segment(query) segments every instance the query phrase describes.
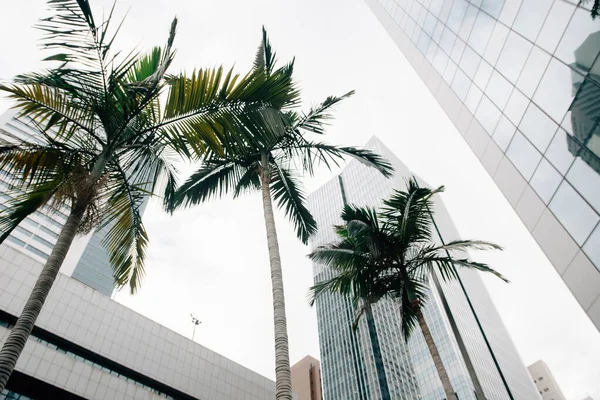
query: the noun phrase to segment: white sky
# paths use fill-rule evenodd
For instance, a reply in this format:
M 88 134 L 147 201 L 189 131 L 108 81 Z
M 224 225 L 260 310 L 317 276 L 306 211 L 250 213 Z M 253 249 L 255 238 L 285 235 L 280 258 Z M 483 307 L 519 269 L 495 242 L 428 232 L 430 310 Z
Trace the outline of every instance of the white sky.
M 118 43 L 127 50 L 136 45 L 143 49 L 165 42 L 172 17 L 178 15 L 177 55 L 172 71 L 224 64 L 244 73 L 251 65 L 260 37 L 261 24 L 266 26 L 282 63 L 296 56 L 296 76 L 302 87 L 305 108 L 332 94 L 341 94 L 354 88 L 357 94 L 339 107 L 327 138 L 331 143 L 363 145 L 371 135 L 378 135 L 409 168 L 433 185 L 447 185 L 443 198 L 463 238 L 483 238 L 503 245 L 507 250 L 498 254 L 477 254 L 478 258 L 493 265 L 513 282 L 508 285 L 486 277 L 486 283 L 526 366 L 544 358 L 569 400 L 581 400 L 587 393 L 600 400 L 600 336 L 514 212 L 432 96 L 362 0 L 263 0 L 243 1 L 124 0 L 117 3 L 118 16 L 130 9 Z M 236 200 L 227 199 L 167 216 L 152 202 L 144 217 L 151 240 L 147 261 L 147 278 L 141 291 L 134 298 L 120 292 L 116 300 L 188 337 L 192 336 L 191 312 L 202 321 L 195 334 L 198 342 L 272 379 L 274 361 L 270 281 L 261 199 L 256 195 Z M 305 257 L 309 249 L 298 242 L 286 219 L 277 219 L 283 263 L 292 364 L 308 354 L 319 357 L 316 314 L 307 304 L 305 294 L 312 282 L 311 265 Z M 41 67 L 42 54 L 35 43 L 40 33 L 31 27 L 44 12 L 44 0 L 3 1 L 0 17 L 0 80 Z M 309 193 L 335 174 L 321 168 L 316 177 L 305 181 Z M 98 21 L 110 1 L 91 1 Z M 0 113 L 10 105 L 0 98 Z

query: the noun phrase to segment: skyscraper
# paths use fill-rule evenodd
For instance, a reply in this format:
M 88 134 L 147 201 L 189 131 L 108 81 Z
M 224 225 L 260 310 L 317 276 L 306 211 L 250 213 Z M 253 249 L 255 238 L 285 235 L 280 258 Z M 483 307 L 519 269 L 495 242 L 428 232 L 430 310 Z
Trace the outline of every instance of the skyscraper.
M 499 187 L 593 322 L 600 328 L 600 61 L 600 21 L 591 19 L 589 10 L 575 5 L 580 1 L 564 0 L 366 0 L 371 9 L 428 87 Z
M 548 366 L 543 360 L 539 360 L 528 367 L 529 372 L 541 395 L 543 400 L 566 400 L 558 384 L 554 378 Z
M 441 283 L 441 294 L 435 289 L 430 294 L 430 301 L 424 313 L 451 379 L 460 399 L 476 399 L 474 392 L 478 386 L 487 400 L 510 399 L 460 286 L 457 282 Z M 333 294 L 326 294 L 316 302 L 320 343 L 324 397 L 329 400 L 356 399 L 381 399 L 366 322 L 362 320 L 356 332 L 351 327 L 354 317 L 353 307 L 347 298 Z M 366 147 L 382 155 L 391 161 L 396 171 L 395 178 L 389 179 L 355 161 L 350 162 L 342 173 L 309 196 L 308 201 L 310 210 L 314 213 L 319 229 L 310 244 L 312 248 L 337 240 L 332 225 L 340 223 L 339 215 L 344 204 L 354 204 L 362 206 L 377 206 L 395 188 L 403 188 L 410 172 L 378 139 L 372 138 Z M 386 374 L 392 398 L 437 400 L 445 397 L 435 368 L 422 334 L 417 330 L 406 344 L 400 332 L 400 316 L 396 305 L 388 300 L 375 304 L 374 310 L 377 332 L 383 355 Z M 539 399 L 538 393 L 509 336 L 477 272 L 467 271 L 459 273 L 467 290 L 514 399 Z M 437 223 L 445 240 L 457 239 L 458 235 L 441 201 L 437 201 L 435 210 Z M 330 277 L 330 271 L 314 263 L 313 272 L 316 282 Z M 457 338 L 453 333 L 452 324 L 456 325 L 460 334 Z M 446 305 L 451 312 L 451 319 L 445 311 Z
M 105 295 L 110 296 L 114 287 L 113 273 L 106 253 L 102 245 L 103 239 L 111 226 L 106 226 L 85 236 L 76 238 L 62 267 L 61 272 L 80 281 Z M 68 210 L 63 208 L 58 210 L 48 207 L 44 207 L 26 218 L 13 232 L 6 240 L 7 245 L 41 262 L 45 262 L 49 255 L 68 216 Z M 16 118 L 14 111 L 10 110 L 0 116 L 0 143 L 15 143 L 23 140 L 36 141 L 35 126 L 34 122 L 26 117 Z M 14 194 L 14 190 L 9 190 L 11 179 L 6 171 L 0 170 L 0 210 L 4 210 Z

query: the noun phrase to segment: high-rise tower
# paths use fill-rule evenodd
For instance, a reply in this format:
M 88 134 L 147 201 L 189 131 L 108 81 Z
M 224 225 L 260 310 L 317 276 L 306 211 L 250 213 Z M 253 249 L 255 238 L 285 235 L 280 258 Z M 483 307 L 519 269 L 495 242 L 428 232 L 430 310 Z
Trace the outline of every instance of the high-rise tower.
M 588 9 L 579 6 L 577 0 L 366 0 L 371 9 L 428 87 L 499 187 L 595 325 L 600 329 L 600 58 L 600 20 L 592 20 Z
M 487 400 L 502 400 L 510 398 L 463 292 L 458 283 L 441 283 L 441 295 L 434 289 L 424 313 L 454 387 L 460 399 L 475 399 L 475 388 L 480 386 Z M 366 322 L 362 320 L 357 331 L 352 330 L 354 311 L 349 300 L 339 295 L 326 294 L 316 302 L 320 343 L 324 397 L 329 400 L 373 400 L 381 398 Z M 374 306 L 375 321 L 392 399 L 413 399 L 436 400 L 444 398 L 444 393 L 435 368 L 421 332 L 417 329 L 406 344 L 400 332 L 400 317 L 397 305 L 390 301 L 381 301 Z M 356 161 L 350 162 L 340 175 L 309 195 L 308 202 L 320 229 L 309 244 L 313 247 L 338 240 L 332 226 L 341 222 L 339 215 L 344 204 L 355 204 L 361 206 L 376 206 L 396 188 L 403 188 L 410 172 L 378 139 L 372 138 L 366 147 L 382 155 L 391 162 L 396 171 L 395 178 L 387 179 Z M 514 399 L 538 399 L 539 395 L 508 334 L 477 272 L 464 270 L 460 274 Z M 458 233 L 441 201 L 437 201 L 435 210 L 436 222 L 445 241 L 458 239 Z M 312 269 L 317 282 L 327 278 L 331 272 L 316 263 Z M 456 324 L 459 335 L 458 340 L 453 333 L 452 323 Z M 445 303 L 451 312 L 451 319 L 445 312 Z

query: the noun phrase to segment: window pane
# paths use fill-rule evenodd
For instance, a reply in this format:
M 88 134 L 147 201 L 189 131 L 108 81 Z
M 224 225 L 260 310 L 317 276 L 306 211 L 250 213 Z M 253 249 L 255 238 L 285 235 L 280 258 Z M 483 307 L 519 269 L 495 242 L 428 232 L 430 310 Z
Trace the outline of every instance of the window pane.
M 573 162 L 575 157 L 568 149 L 567 140 L 567 134 L 563 129 L 559 129 L 545 154 L 546 158 L 564 175 L 568 170 Z
M 578 8 L 575 12 L 557 48 L 555 55 L 567 64 L 572 64 L 577 63 L 578 67 L 585 71 L 589 69 L 594 61 L 600 49 L 600 26 L 597 21 L 591 19 L 588 11 Z
M 440 21 L 438 21 L 435 28 L 434 33 L 432 37 L 435 42 L 438 43 L 439 43 L 442 33 L 445 27 L 444 26 Z
M 437 20 L 436 19 L 432 14 L 428 13 L 427 14 L 424 23 L 423 27 L 423 31 L 424 31 L 431 37 L 433 37 L 434 31 L 436 24 Z
M 471 86 L 465 101 L 465 104 L 472 114 L 475 114 L 481 100 L 483 93 L 476 85 L 471 85 Z
M 505 2 L 505 0 L 484 0 L 481 9 L 485 11 L 489 14 L 495 18 L 498 18 L 499 14 L 502 9 Z
M 494 131 L 501 114 L 499 109 L 484 95 L 474 116 L 479 120 L 479 121 L 484 128 L 490 136 Z
M 444 73 L 449 59 L 445 52 L 439 47 L 437 48 L 436 54 L 434 58 L 433 64 L 435 68 L 441 76 Z
M 469 5 L 462 24 L 460 29 L 458 35 L 463 41 L 467 41 L 471 32 L 473 28 L 476 17 L 479 10 L 475 7 L 473 5 Z
M 514 137 L 506 153 L 507 157 L 512 161 L 515 166 L 528 181 L 534 172 L 541 158 L 541 155 L 535 148 L 521 133 L 517 132 Z
M 594 211 L 568 183 L 564 179 L 551 202 L 549 207 L 563 225 L 572 236 L 577 243 L 581 246 L 590 234 L 596 225 L 599 219 L 598 215 Z
M 423 31 L 422 30 L 420 37 L 417 47 L 423 55 L 426 55 L 431 40 L 429 36 Z
M 491 77 L 487 87 L 485 91 L 491 100 L 496 104 L 499 109 L 504 109 L 508 101 L 512 91 L 513 87 L 505 78 L 496 71 L 494 71 Z
M 598 226 L 588 240 L 583 248 L 584 251 L 590 259 L 595 265 L 600 272 L 600 226 Z
M 517 83 L 517 85 L 522 92 L 527 96 L 532 97 L 550 60 L 550 55 L 544 51 L 535 46 L 534 46 L 531 52 Z
M 521 5 L 522 0 L 506 0 L 498 19 L 505 24 L 510 27 L 512 25 Z
M 592 80 L 586 79 L 580 87 L 575 99 L 570 108 L 570 124 L 573 135 L 583 143 L 589 142 L 594 135 L 600 134 L 598 127 L 600 120 L 600 86 L 596 85 Z
M 462 57 L 466 44 L 459 38 L 456 39 L 453 50 L 451 54 L 451 58 L 453 59 L 455 63 L 459 63 Z
M 461 68 L 467 75 L 470 79 L 474 79 L 476 73 L 478 68 L 481 61 L 481 57 L 477 54 L 468 46 L 464 50 L 462 58 L 459 64 Z
M 474 82 L 478 85 L 480 89 L 485 89 L 489 81 L 491 75 L 494 69 L 486 62 L 482 61 L 479 66 L 479 67 L 475 76 Z
M 472 32 L 469 38 L 468 42 L 471 47 L 479 54 L 483 54 L 494 28 L 496 22 L 486 14 L 480 11 L 475 21 Z
M 514 32 L 511 32 L 508 36 L 504 47 L 496 65 L 496 68 L 509 80 L 513 83 L 516 83 L 520 73 L 523 68 L 533 45 Z
M 467 9 L 468 3 L 464 0 L 455 0 L 452 6 L 446 25 L 456 33 L 458 33 L 464 17 Z
M 573 99 L 575 92 L 573 88 L 573 81 L 582 77 L 573 70 L 561 62 L 554 58 L 552 58 L 538 88 L 535 93 L 533 100 L 557 122 L 561 122 L 567 111 Z
M 531 41 L 535 41 L 552 4 L 553 0 L 524 0 L 522 4 L 512 28 Z
M 552 139 L 557 131 L 558 125 L 555 123 L 534 104 L 531 102 L 519 126 L 519 130 L 522 131 L 541 152 L 545 152 Z
M 536 41 L 536 44 L 551 53 L 554 53 L 560 39 L 574 11 L 575 7 L 562 1 L 555 1 L 549 13 L 538 37 Z
M 439 45 L 445 52 L 448 55 L 450 55 L 452 51 L 456 37 L 457 36 L 453 33 L 447 28 L 445 28 L 442 34 L 441 41 L 440 39 Z
M 492 137 L 498 145 L 503 152 L 505 152 L 509 145 L 515 133 L 516 129 L 514 125 L 502 114 L 495 131 Z
M 600 213 L 600 175 L 594 170 L 584 161 L 581 158 L 577 158 L 566 177 L 574 188 Z
M 504 111 L 505 115 L 516 125 L 520 123 L 522 118 L 529 103 L 529 99 L 522 94 L 518 89 L 514 89 L 512 94 Z
M 503 25 L 499 23 L 496 23 L 493 31 L 489 41 L 484 52 L 484 57 L 490 64 L 495 65 L 498 58 L 503 47 L 509 32 L 508 28 Z
M 453 90 L 457 95 L 461 101 L 464 101 L 471 85 L 470 79 L 459 69 L 457 69 L 451 86 Z
M 454 75 L 457 69 L 457 65 L 451 60 L 448 60 L 448 64 L 445 71 L 443 75 L 444 80 L 450 85 L 454 79 Z
M 531 185 L 545 203 L 548 204 L 562 180 L 562 176 L 558 172 L 546 159 L 542 158 L 542 159 L 530 182 Z

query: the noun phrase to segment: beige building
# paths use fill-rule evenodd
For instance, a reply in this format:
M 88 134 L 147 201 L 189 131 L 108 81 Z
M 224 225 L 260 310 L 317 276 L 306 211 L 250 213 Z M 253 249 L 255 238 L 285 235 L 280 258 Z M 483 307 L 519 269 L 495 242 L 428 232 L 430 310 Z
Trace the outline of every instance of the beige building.
M 298 396 L 297 400 L 322 400 L 320 361 L 310 356 L 306 356 L 291 367 L 292 381 L 292 389 Z
M 547 365 L 542 359 L 527 367 L 541 395 L 543 400 L 566 400 L 566 399 Z

